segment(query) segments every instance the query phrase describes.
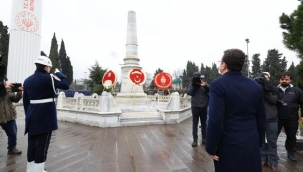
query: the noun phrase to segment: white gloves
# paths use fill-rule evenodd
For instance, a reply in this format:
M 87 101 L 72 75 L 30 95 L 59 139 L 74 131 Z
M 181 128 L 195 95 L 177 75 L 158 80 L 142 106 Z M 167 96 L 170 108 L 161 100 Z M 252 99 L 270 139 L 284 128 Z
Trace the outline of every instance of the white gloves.
M 56 72 L 54 73 L 61 72 L 56 68 L 54 72 Z

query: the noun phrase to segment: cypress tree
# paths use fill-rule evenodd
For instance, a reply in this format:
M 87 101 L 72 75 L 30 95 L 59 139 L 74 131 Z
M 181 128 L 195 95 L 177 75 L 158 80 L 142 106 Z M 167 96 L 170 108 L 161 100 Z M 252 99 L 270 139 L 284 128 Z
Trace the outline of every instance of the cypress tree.
M 52 63 L 52 67 L 53 66 L 51 70 L 51 72 L 52 74 L 57 67 L 60 71 L 61 70 L 60 63 L 59 65 L 58 50 L 58 46 L 56 38 L 55 33 L 54 33 L 51 43 L 50 54 L 49 52 L 49 57 Z

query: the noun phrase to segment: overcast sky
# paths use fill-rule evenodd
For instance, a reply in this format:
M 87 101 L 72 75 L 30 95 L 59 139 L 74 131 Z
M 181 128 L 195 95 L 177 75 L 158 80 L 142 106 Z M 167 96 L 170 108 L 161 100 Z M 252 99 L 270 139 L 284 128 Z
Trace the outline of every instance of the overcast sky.
M 213 62 L 217 63 L 221 58 L 225 49 L 236 48 L 242 49 L 246 54 L 247 50 L 246 37 L 250 40 L 248 51 L 250 57 L 256 53 L 260 53 L 262 62 L 266 57 L 268 49 L 277 49 L 288 59 L 288 66 L 292 61 L 296 64 L 300 63 L 295 53 L 285 48 L 282 42 L 282 31 L 279 24 L 279 17 L 283 13 L 290 14 L 296 9 L 300 2 L 296 0 L 174 0 L 87 0 L 83 1 L 77 0 L 43 0 L 41 51 L 49 55 L 52 36 L 55 31 L 59 47 L 62 38 L 64 41 L 67 54 L 71 59 L 74 70 L 74 79 L 84 78 L 89 67 L 98 61 L 102 68 L 116 71 L 120 78 L 121 70 L 119 64 L 123 64 L 126 48 L 127 15 L 130 10 L 136 11 L 138 46 L 138 55 L 143 71 L 152 74 L 159 68 L 167 72 L 172 73 L 176 70 L 185 68 L 187 61 L 194 61 L 199 67 L 201 63 L 210 66 Z M 0 0 L 0 20 L 10 28 L 12 0 Z

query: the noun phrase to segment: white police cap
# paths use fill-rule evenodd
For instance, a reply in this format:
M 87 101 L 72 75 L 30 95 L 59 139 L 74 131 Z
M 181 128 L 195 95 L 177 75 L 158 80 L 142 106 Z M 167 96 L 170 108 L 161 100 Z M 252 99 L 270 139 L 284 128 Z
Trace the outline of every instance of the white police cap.
M 48 57 L 44 56 L 38 56 L 38 57 L 34 63 L 36 64 L 36 63 L 48 66 L 52 67 L 52 63 L 50 59 Z

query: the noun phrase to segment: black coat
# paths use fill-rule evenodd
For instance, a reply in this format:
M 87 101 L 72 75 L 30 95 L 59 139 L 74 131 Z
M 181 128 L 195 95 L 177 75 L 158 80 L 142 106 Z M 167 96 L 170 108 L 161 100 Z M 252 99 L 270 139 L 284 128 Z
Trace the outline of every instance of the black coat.
M 248 78 L 237 71 L 229 71 L 211 83 L 210 88 L 209 121 L 208 122 L 206 140 L 206 151 L 211 155 L 216 155 L 219 157 L 219 161 L 214 161 L 216 172 L 262 172 L 260 153 L 260 149 L 264 137 L 265 129 L 265 121 L 264 96 L 262 88 L 253 80 Z

